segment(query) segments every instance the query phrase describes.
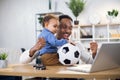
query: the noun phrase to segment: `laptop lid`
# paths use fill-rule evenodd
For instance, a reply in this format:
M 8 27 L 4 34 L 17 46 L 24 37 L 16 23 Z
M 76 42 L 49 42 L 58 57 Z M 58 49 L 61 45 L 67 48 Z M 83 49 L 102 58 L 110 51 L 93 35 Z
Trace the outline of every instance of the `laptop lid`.
M 120 55 L 120 43 L 103 43 L 100 48 L 97 54 L 91 67 L 91 68 L 90 72 L 94 72 L 99 71 L 110 69 L 118 67 L 120 67 L 120 57 L 119 59 Z

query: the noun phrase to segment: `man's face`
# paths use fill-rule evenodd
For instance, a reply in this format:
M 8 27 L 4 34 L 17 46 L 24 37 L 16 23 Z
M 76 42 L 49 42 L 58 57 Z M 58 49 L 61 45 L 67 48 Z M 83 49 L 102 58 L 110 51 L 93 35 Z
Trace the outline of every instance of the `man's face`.
M 64 38 L 65 39 L 69 39 L 70 34 L 71 36 L 72 30 L 72 21 L 69 19 L 65 18 L 61 20 L 57 33 L 58 40 L 59 39 Z

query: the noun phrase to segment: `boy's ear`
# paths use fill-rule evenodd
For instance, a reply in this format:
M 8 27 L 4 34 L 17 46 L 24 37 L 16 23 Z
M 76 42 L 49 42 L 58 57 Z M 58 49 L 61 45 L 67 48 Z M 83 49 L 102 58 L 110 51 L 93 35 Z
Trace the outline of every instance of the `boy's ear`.
M 48 25 L 48 22 L 45 22 L 45 27 L 49 26 Z

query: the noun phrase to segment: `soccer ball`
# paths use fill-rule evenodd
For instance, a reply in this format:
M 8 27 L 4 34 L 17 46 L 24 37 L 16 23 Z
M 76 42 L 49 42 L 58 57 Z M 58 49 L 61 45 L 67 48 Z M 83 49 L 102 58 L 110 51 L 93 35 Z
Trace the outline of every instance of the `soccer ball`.
M 69 43 L 68 43 L 64 45 L 58 49 L 59 60 L 61 64 L 66 65 L 73 65 L 79 63 L 80 56 L 80 54 L 81 56 L 80 51 L 78 47 L 73 45 Z

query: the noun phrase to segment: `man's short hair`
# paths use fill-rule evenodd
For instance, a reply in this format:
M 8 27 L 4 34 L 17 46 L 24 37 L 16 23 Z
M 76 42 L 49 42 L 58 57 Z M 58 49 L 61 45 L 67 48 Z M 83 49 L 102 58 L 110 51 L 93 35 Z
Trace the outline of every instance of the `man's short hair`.
M 71 17 L 68 15 L 60 15 L 59 17 L 59 21 L 63 20 L 61 19 L 67 18 L 71 20 L 72 21 L 73 21 Z

